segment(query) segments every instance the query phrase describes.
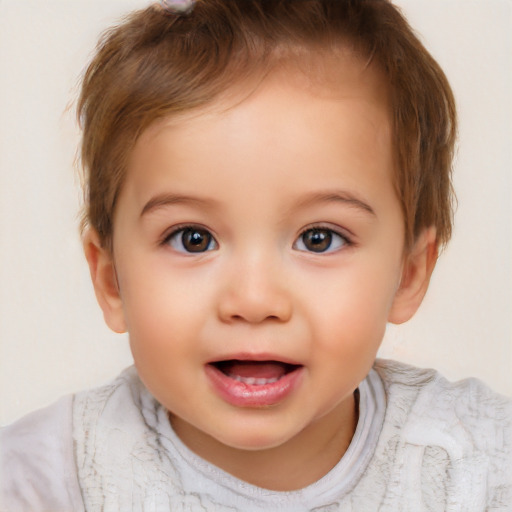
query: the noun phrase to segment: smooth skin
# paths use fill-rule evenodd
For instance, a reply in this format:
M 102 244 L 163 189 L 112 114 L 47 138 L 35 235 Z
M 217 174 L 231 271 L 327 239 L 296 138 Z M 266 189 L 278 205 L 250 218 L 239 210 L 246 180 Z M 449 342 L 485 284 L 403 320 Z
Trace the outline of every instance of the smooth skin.
M 115 212 L 112 253 L 102 247 L 93 229 L 85 234 L 84 245 L 96 294 L 108 325 L 116 332 L 128 331 L 135 364 L 141 378 L 153 395 L 170 411 L 170 421 L 180 439 L 197 454 L 239 478 L 259 486 L 282 491 L 301 488 L 315 482 L 336 465 L 350 444 L 358 419 L 354 391 L 373 365 L 387 322 L 401 323 L 411 318 L 423 299 L 437 256 L 434 228 L 425 229 L 409 252 L 404 249 L 404 220 L 393 184 L 392 132 L 385 84 L 377 71 L 349 58 L 336 80 L 336 91 L 309 81 L 303 75 L 289 71 L 268 76 L 251 94 L 227 107 L 225 100 L 188 115 L 155 124 L 142 135 L 134 148 Z M 270 407 L 236 406 L 223 399 L 206 374 L 210 362 L 242 358 L 291 362 L 300 366 L 300 376 L 290 395 Z

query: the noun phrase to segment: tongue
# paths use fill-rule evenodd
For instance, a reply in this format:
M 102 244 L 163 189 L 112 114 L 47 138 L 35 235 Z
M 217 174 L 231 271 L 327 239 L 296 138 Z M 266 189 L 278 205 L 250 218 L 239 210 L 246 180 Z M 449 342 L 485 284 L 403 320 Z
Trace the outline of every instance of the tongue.
M 258 362 L 250 361 L 230 361 L 224 366 L 223 370 L 227 375 L 236 376 L 243 378 L 272 379 L 278 379 L 284 376 L 287 372 L 287 366 L 283 363 L 271 361 Z

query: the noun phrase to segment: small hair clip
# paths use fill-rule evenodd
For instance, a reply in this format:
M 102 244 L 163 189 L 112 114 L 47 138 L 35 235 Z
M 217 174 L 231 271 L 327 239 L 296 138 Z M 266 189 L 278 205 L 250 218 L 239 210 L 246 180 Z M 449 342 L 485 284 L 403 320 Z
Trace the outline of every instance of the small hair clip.
M 167 12 L 180 15 L 183 14 L 187 14 L 191 11 L 193 7 L 197 0 L 160 0 L 161 5 Z

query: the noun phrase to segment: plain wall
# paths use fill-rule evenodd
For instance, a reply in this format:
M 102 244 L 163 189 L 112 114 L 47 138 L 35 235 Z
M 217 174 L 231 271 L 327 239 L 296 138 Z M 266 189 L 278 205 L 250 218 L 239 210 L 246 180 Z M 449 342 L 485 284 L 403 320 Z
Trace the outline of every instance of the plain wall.
M 147 6 L 147 0 L 0 0 L 0 424 L 8 423 L 28 411 L 49 404 L 63 394 L 100 384 L 110 379 L 132 362 L 126 336 L 110 333 L 96 304 L 78 234 L 78 215 L 81 192 L 73 165 L 79 136 L 70 105 L 76 98 L 78 78 L 91 54 L 100 31 L 130 9 Z M 459 202 L 453 240 L 438 262 L 427 297 L 418 315 L 406 325 L 389 328 L 380 355 L 439 369 L 452 380 L 476 375 L 500 392 L 512 395 L 512 186 L 512 100 L 512 2 L 508 0 L 397 0 L 423 41 L 444 68 L 456 94 L 460 116 L 460 140 L 455 172 L 455 186 Z

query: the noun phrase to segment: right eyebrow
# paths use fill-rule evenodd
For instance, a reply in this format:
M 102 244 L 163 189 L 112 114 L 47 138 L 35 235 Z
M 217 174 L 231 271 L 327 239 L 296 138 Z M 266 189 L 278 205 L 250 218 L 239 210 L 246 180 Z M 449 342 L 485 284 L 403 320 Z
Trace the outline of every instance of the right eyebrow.
M 165 193 L 154 196 L 146 202 L 140 213 L 140 217 L 142 217 L 153 211 L 173 205 L 180 204 L 189 204 L 212 208 L 216 203 L 214 200 L 210 199 L 185 195 L 169 193 Z

